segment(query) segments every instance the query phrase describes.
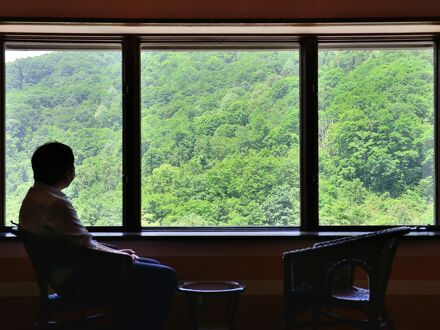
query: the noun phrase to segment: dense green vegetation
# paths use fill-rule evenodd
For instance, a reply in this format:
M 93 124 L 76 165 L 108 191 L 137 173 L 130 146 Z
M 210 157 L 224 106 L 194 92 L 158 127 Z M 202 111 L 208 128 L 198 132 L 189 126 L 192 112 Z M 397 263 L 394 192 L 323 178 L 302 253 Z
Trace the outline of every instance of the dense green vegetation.
M 299 223 L 298 116 L 298 52 L 151 52 L 143 54 L 142 85 L 142 119 L 143 223 L 156 225 L 237 226 L 284 225 Z
M 297 225 L 299 221 L 299 60 L 297 51 L 181 52 L 161 52 L 142 53 L 142 224 L 146 226 L 258 226 Z M 320 217 L 323 224 L 339 225 L 432 223 L 433 185 L 433 83 L 432 50 L 361 51 L 320 51 L 320 115 L 319 119 L 320 165 Z M 6 131 L 7 221 L 16 220 L 21 200 L 32 182 L 29 158 L 34 149 L 46 141 L 57 140 L 71 145 L 76 155 L 77 178 L 67 192 L 86 225 L 121 225 L 121 153 L 121 56 L 115 52 L 83 52 L 59 51 L 32 58 L 20 59 L 7 64 Z
M 433 224 L 433 55 L 432 50 L 358 51 L 321 51 L 320 58 L 320 216 L 321 224 L 344 225 L 427 224 Z
M 83 222 L 88 225 L 121 225 L 122 209 L 122 160 L 121 129 L 122 125 L 121 104 L 121 55 L 115 52 L 81 52 L 63 51 L 55 52 L 32 58 L 19 59 L 6 65 L 6 197 L 6 221 L 16 221 L 22 199 L 33 182 L 30 158 L 34 150 L 41 144 L 55 140 L 68 144 L 73 148 L 76 159 L 76 180 L 66 191 L 71 198 Z

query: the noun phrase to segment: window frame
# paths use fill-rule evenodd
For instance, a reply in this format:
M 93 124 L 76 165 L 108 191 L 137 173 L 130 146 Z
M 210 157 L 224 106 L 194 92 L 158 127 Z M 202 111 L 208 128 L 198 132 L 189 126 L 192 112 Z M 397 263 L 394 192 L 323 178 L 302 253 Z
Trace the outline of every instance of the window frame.
M 5 81 L 6 75 L 6 69 L 5 54 L 8 49 L 7 44 L 13 45 L 13 49 L 19 49 L 20 44 L 24 44 L 23 49 L 34 49 L 39 50 L 43 49 L 78 50 L 106 50 L 117 49 L 121 51 L 121 70 L 123 67 L 124 49 L 123 39 L 116 37 L 109 37 L 101 38 L 96 36 L 92 37 L 88 36 L 84 37 L 53 36 L 49 35 L 45 36 L 21 36 L 4 36 L 0 41 L 0 61 L 0 118 L 1 122 L 0 133 L 3 142 L 0 145 L 0 178 L 1 186 L 0 193 L 1 199 L 0 214 L 0 231 L 7 231 L 10 227 L 6 225 L 6 195 L 5 197 L 6 179 L 5 173 L 6 165 L 6 159 L 5 155 L 6 149 L 5 131 L 6 109 L 6 85 Z M 124 128 L 125 124 L 123 123 L 121 135 L 123 140 L 122 169 L 122 175 L 121 179 L 123 188 L 121 201 L 122 205 L 122 218 L 121 225 L 117 226 L 88 226 L 87 228 L 97 232 L 114 232 L 127 231 L 129 227 L 124 223 L 124 219 L 129 218 L 124 215 L 128 208 L 123 201 L 126 196 L 124 185 L 127 170 L 124 158 Z M 121 90 L 122 104 L 121 114 L 124 122 L 124 95 L 125 87 Z M 125 85 L 122 79 L 123 75 L 121 75 L 121 81 L 123 87 Z
M 432 42 L 434 58 L 433 72 L 434 76 L 434 202 L 434 226 L 417 226 L 415 230 L 430 231 L 439 229 L 440 203 L 436 201 L 439 193 L 440 150 L 439 111 L 440 75 L 440 36 L 435 34 L 406 35 L 393 34 L 373 35 L 358 34 L 328 35 L 298 35 L 294 34 L 284 35 L 166 35 L 102 35 L 12 34 L 7 34 L 0 37 L 0 137 L 3 141 L 0 146 L 0 231 L 9 230 L 5 225 L 5 95 L 5 42 L 16 42 L 66 43 L 70 45 L 89 43 L 97 44 L 116 43 L 121 44 L 122 54 L 122 113 L 123 121 L 122 136 L 123 152 L 122 156 L 123 166 L 123 196 L 122 201 L 123 213 L 122 226 L 88 227 L 94 232 L 148 232 L 153 231 L 212 232 L 255 232 L 262 231 L 271 232 L 295 230 L 301 232 L 335 231 L 344 232 L 369 231 L 393 226 L 319 226 L 319 212 L 318 177 L 319 173 L 318 134 L 318 55 L 320 43 L 363 43 L 404 42 L 415 45 L 420 42 Z M 275 45 L 299 44 L 300 60 L 300 85 L 299 89 L 300 101 L 300 226 L 260 227 L 218 227 L 214 228 L 196 227 L 141 227 L 141 210 L 140 117 L 141 113 L 140 64 L 141 49 L 145 49 L 143 45 L 149 44 L 167 49 L 192 43 L 203 49 L 224 49 L 240 43 L 244 45 L 243 49 L 252 49 L 264 44 L 272 45 L 272 49 L 281 49 Z
M 433 211 L 433 224 L 411 226 L 413 231 L 435 231 L 440 230 L 440 202 L 437 202 L 440 186 L 439 176 L 440 166 L 440 125 L 439 121 L 440 65 L 439 59 L 440 53 L 440 36 L 419 35 L 421 36 L 395 35 L 369 36 L 360 35 L 346 35 L 342 36 L 324 36 L 318 39 L 318 49 L 332 50 L 333 49 L 361 49 L 367 46 L 373 49 L 402 49 L 403 47 L 414 48 L 427 48 L 432 47 L 433 57 L 433 118 L 433 136 L 434 152 L 433 159 L 434 163 L 433 172 L 434 177 L 433 198 L 434 202 Z M 365 231 L 371 231 L 394 227 L 397 225 L 387 225 L 341 226 L 319 225 L 319 191 L 316 192 L 317 203 L 315 207 L 318 213 L 318 226 L 312 231 L 325 231 L 329 232 L 334 231 L 348 232 Z M 318 136 L 316 133 L 316 146 L 314 146 L 319 153 Z M 319 179 L 319 169 L 315 176 Z M 320 111 L 317 104 L 316 112 Z M 317 126 L 320 117 L 317 117 Z M 317 166 L 319 166 L 319 157 L 318 162 Z
M 272 50 L 276 51 L 291 50 L 298 50 L 301 57 L 301 41 L 295 36 L 230 36 L 163 36 L 159 37 L 144 36 L 140 41 L 140 51 L 167 51 L 171 50 L 184 51 L 193 50 L 197 51 L 224 50 L 243 50 L 247 51 L 260 50 Z M 201 226 L 185 227 L 177 227 L 173 226 L 163 227 L 158 226 L 144 227 L 140 224 L 141 231 L 157 231 L 161 232 L 166 231 L 199 232 L 220 232 L 233 231 L 238 232 L 277 231 L 297 229 L 302 228 L 303 224 L 302 209 L 300 212 L 300 220 L 298 226 L 236 226 L 200 227 Z M 300 172 L 299 179 L 301 182 L 301 166 L 299 166 Z M 301 81 L 301 68 L 299 71 L 299 78 Z M 299 98 L 301 93 L 299 88 L 298 92 Z M 298 120 L 301 122 L 300 113 Z M 142 214 L 139 213 L 139 220 Z M 141 194 L 141 190 L 139 190 L 139 195 Z M 139 189 L 143 188 L 139 185 Z

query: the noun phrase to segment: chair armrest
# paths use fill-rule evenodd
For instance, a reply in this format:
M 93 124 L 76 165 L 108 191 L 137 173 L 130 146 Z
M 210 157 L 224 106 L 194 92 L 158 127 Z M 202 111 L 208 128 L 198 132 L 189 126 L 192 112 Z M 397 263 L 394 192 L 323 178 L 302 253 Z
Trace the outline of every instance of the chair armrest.
M 288 284 L 285 289 L 288 291 L 323 296 L 326 291 L 326 277 L 329 269 L 345 259 L 343 252 L 345 251 L 344 245 L 339 244 L 333 245 L 329 244 L 326 244 L 304 249 L 288 252 L 283 255 L 284 259 L 285 278 L 289 280 Z M 353 264 L 345 263 L 333 271 L 334 275 L 332 283 L 339 288 L 347 288 L 351 287 L 353 283 L 354 271 L 355 266 Z
M 78 247 L 76 251 L 76 256 L 79 261 L 76 268 L 78 284 L 80 290 L 86 292 L 90 291 L 99 292 L 105 294 L 110 291 L 116 295 L 123 293 L 132 291 L 133 279 L 133 273 L 132 260 L 131 256 L 127 255 L 90 249 L 86 248 Z
M 8 227 L 8 232 L 18 237 L 19 237 L 19 230 L 18 226 L 14 226 L 9 228 Z
M 329 266 L 326 272 L 325 279 L 325 287 L 326 295 L 330 295 L 333 289 L 351 289 L 354 284 L 354 271 L 356 267 L 362 268 L 366 273 L 370 280 L 372 273 L 371 267 L 364 261 L 359 259 L 351 258 L 345 258 L 336 262 L 335 262 Z
M 132 260 L 131 256 L 127 255 L 103 251 L 79 247 L 78 247 L 77 251 L 71 251 L 77 253 L 77 257 L 79 261 L 78 268 L 81 274 L 86 274 L 89 278 L 93 278 L 103 276 L 109 277 L 114 279 L 123 278 L 130 275 L 129 274 L 132 267 Z

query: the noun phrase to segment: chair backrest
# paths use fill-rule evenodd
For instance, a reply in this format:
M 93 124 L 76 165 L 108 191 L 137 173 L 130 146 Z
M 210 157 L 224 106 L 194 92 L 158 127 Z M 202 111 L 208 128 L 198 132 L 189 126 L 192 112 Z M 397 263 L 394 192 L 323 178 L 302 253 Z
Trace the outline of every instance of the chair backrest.
M 30 260 L 35 273 L 39 290 L 40 298 L 42 304 L 47 305 L 48 301 L 48 290 L 49 278 L 51 270 L 51 262 L 49 257 L 44 257 L 48 255 L 45 250 L 50 250 L 50 248 L 46 242 L 36 236 L 26 232 L 22 230 L 14 230 L 14 234 L 18 236 L 22 240 L 27 254 Z
M 352 285 L 352 274 L 354 265 L 365 265 L 369 276 L 370 299 L 379 302 L 383 301 L 387 286 L 399 238 L 409 232 L 409 227 L 398 227 L 365 234 L 320 243 L 308 248 L 287 252 L 283 256 L 284 261 L 285 283 L 284 289 L 286 300 L 290 296 L 300 296 L 304 299 L 308 297 L 326 297 L 329 292 L 329 281 L 328 277 L 334 269 L 335 265 L 350 265 L 345 269 L 352 272 L 349 285 Z
M 73 280 L 75 284 L 78 295 L 87 294 L 94 292 L 105 295 L 106 292 L 116 294 L 115 288 L 119 286 L 122 291 L 127 290 L 126 283 L 131 283 L 132 269 L 132 257 L 119 254 L 105 252 L 76 246 L 57 239 L 53 239 L 43 238 L 23 230 L 18 230 L 17 233 L 19 238 L 23 241 L 25 249 L 29 257 L 36 275 L 42 302 L 47 299 L 48 285 L 51 285 L 51 273 L 60 268 L 73 270 L 74 276 Z M 107 290 L 110 286 L 113 290 Z M 55 290 L 58 288 L 51 286 Z

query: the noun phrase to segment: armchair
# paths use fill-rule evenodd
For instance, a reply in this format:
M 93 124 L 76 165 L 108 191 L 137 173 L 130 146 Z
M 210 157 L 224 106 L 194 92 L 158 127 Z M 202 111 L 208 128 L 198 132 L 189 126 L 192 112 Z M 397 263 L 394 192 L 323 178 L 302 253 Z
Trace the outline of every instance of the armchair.
M 366 234 L 319 243 L 307 248 L 283 253 L 284 267 L 284 291 L 286 326 L 288 330 L 301 326 L 296 320 L 296 316 L 308 310 L 312 310 L 312 324 L 314 328 L 322 324 L 349 325 L 372 329 L 378 329 L 385 325 L 389 330 L 394 328 L 386 310 L 384 300 L 389 277 L 399 238 L 409 232 L 409 227 L 397 227 Z M 364 271 L 368 279 L 368 288 L 355 287 L 354 276 L 356 266 Z M 356 310 L 361 311 L 364 315 L 363 319 L 349 317 L 332 312 L 334 308 Z
M 59 328 L 74 325 L 83 326 L 97 319 L 112 317 L 115 306 L 122 303 L 131 293 L 132 260 L 130 256 L 122 255 L 94 250 L 72 245 L 56 239 L 43 238 L 22 230 L 15 230 L 11 231 L 22 240 L 26 251 L 29 257 L 37 279 L 40 298 L 39 312 L 34 323 L 34 329 Z M 69 275 L 69 288 L 57 285 L 53 278 L 54 273 L 60 270 Z M 72 311 L 81 316 L 67 319 L 55 317 L 59 314 L 66 311 Z M 87 313 L 88 310 L 97 308 L 105 311 L 97 313 Z M 55 289 L 55 293 L 49 293 L 50 288 Z

